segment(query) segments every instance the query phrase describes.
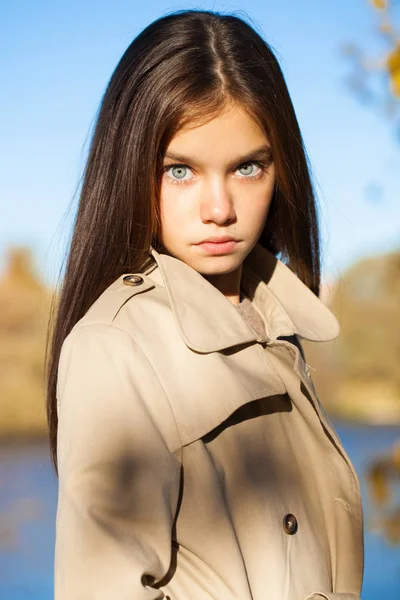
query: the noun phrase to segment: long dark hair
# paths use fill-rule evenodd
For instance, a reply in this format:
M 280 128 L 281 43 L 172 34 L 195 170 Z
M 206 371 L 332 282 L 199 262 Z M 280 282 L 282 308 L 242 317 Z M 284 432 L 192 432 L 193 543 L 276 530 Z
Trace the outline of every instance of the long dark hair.
M 84 171 L 79 204 L 61 288 L 50 322 L 46 354 L 47 412 L 52 459 L 57 472 L 57 430 L 56 387 L 58 364 L 62 343 L 73 327 L 105 289 L 123 273 L 140 271 L 147 262 L 150 244 L 159 249 L 160 217 L 158 203 L 163 156 L 170 141 L 178 130 L 187 123 L 203 123 L 217 115 L 231 101 L 240 103 L 265 131 L 271 143 L 276 175 L 276 192 L 259 242 L 281 258 L 315 294 L 319 295 L 320 273 L 319 239 L 315 200 L 307 157 L 295 113 L 281 69 L 270 47 L 249 23 L 236 16 L 201 10 L 183 10 L 167 14 L 148 25 L 132 42 L 124 53 L 111 77 L 100 105 Z

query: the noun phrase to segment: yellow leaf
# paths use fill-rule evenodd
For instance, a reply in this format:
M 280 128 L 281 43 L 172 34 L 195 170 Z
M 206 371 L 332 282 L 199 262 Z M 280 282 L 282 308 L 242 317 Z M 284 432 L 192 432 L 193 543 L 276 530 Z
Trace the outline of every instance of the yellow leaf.
M 374 501 L 378 506 L 386 504 L 390 498 L 389 479 L 387 473 L 387 468 L 384 461 L 377 461 L 371 465 L 367 474 L 370 492 Z
M 395 49 L 390 53 L 387 59 L 386 63 L 389 74 L 391 86 L 391 91 L 395 96 L 400 97 L 400 45 L 397 45 Z
M 396 71 L 398 72 L 392 74 L 391 79 L 391 90 L 393 94 L 394 95 L 400 98 L 400 70 Z
M 387 0 L 370 0 L 371 3 L 374 7 L 375 8 L 379 10 L 386 10 L 387 8 L 388 3 Z
M 393 74 L 400 70 L 400 45 L 397 45 L 393 51 L 388 55 L 386 62 L 389 72 Z

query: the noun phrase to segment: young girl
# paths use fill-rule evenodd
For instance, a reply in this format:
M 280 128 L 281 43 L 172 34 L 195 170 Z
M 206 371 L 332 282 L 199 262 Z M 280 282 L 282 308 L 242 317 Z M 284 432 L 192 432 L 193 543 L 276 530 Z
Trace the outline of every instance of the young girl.
M 360 595 L 363 567 L 363 529 L 359 481 L 353 467 L 317 397 L 299 341 L 301 337 L 318 342 L 335 338 L 340 331 L 335 317 L 318 299 L 320 275 L 318 233 L 314 195 L 302 139 L 282 72 L 268 44 L 241 18 L 208 11 L 175 11 L 149 25 L 132 42 L 117 65 L 102 100 L 86 166 L 77 217 L 55 324 L 49 365 L 48 412 L 52 452 L 59 479 L 55 559 L 55 600 L 318 600 L 356 600 Z

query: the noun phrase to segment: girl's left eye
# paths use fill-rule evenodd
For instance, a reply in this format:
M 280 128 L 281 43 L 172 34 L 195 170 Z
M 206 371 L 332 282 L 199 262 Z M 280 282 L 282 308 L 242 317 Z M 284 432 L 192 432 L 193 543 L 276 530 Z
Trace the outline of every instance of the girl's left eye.
M 245 177 L 247 178 L 255 178 L 259 176 L 262 173 L 264 165 L 261 162 L 257 161 L 251 161 L 249 162 L 244 163 L 238 167 L 238 170 L 247 168 L 250 166 L 253 168 L 255 164 L 257 166 L 259 170 L 254 175 L 253 170 L 249 173 L 250 177 Z
M 265 166 L 263 162 L 257 161 L 249 161 L 240 165 L 236 170 L 247 170 L 247 173 L 242 174 L 241 178 L 246 179 L 256 179 L 260 177 L 265 171 Z M 172 183 L 186 183 L 194 177 L 185 178 L 185 174 L 191 171 L 190 167 L 184 164 L 176 164 L 165 166 L 163 170 L 166 174 L 170 170 L 175 171 L 176 175 L 172 177 L 169 174 L 168 177 Z M 254 170 L 254 166 L 259 167 L 255 174 L 253 174 Z M 251 167 L 251 171 L 249 173 L 248 168 Z

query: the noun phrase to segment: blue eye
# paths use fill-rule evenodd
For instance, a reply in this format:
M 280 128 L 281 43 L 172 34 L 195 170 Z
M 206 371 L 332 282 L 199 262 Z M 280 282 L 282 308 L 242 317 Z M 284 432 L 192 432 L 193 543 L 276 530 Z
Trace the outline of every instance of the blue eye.
M 262 167 L 257 163 L 254 161 L 251 162 L 243 163 L 239 168 L 238 170 L 245 169 L 249 167 L 249 166 L 253 169 L 255 165 L 256 167 L 257 165 L 260 169 Z M 250 175 L 250 179 L 251 177 L 255 177 L 257 176 L 253 174 L 253 170 L 249 173 L 245 174 L 246 175 Z
M 177 164 L 178 165 L 171 165 L 165 168 L 163 171 L 167 173 L 170 169 L 173 173 L 175 170 L 175 174 L 172 178 L 169 174 L 168 176 L 172 181 L 174 183 L 186 182 L 190 179 L 183 177 L 185 176 L 185 172 L 189 172 L 189 168 L 185 165 L 181 165 Z
M 185 164 L 172 164 L 174 165 L 169 165 L 163 168 L 164 173 L 172 172 L 172 177 L 169 173 L 167 176 L 171 183 L 176 184 L 183 184 L 188 183 L 195 177 L 184 177 L 192 172 L 189 166 Z M 243 163 L 236 167 L 235 172 L 244 169 L 251 167 L 251 171 L 244 174 L 242 173 L 239 179 L 252 181 L 261 178 L 266 171 L 267 165 L 260 161 L 254 160 Z M 254 175 L 253 173 L 254 167 L 258 167 L 258 169 Z

